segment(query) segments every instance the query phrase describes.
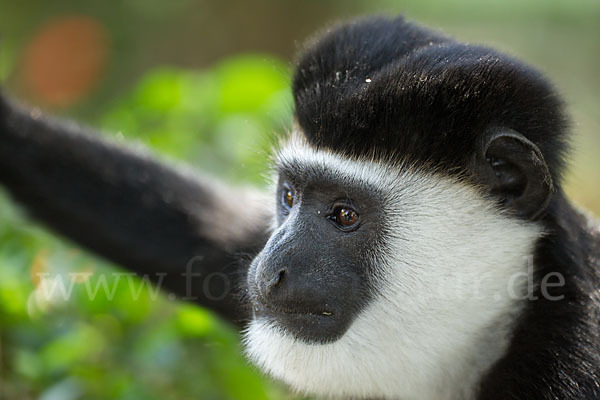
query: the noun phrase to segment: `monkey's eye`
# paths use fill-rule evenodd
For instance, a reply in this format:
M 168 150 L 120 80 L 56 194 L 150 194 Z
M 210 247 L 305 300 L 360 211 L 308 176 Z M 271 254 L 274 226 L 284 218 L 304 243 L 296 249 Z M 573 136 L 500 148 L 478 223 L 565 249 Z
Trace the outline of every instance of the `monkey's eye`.
M 295 201 L 295 193 L 293 189 L 289 186 L 285 185 L 283 189 L 282 196 L 282 202 L 284 206 L 288 210 L 292 208 Z
M 354 210 L 348 207 L 337 207 L 329 218 L 332 220 L 343 229 L 348 229 L 354 227 L 358 223 L 359 219 L 359 214 Z

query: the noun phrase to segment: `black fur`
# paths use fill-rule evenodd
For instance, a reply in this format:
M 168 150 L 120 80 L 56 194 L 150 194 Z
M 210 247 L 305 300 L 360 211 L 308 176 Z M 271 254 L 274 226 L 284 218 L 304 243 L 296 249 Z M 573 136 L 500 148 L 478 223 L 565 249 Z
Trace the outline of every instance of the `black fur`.
M 479 184 L 471 166 L 482 137 L 492 129 L 516 131 L 537 146 L 546 163 L 553 183 L 549 202 L 536 217 L 550 232 L 538 243 L 534 260 L 538 278 L 552 271 L 565 276 L 566 285 L 552 289 L 552 296 L 565 295 L 561 301 L 549 301 L 536 292 L 539 299 L 529 302 L 515 329 L 509 351 L 483 376 L 478 393 L 480 399 L 600 399 L 600 272 L 600 230 L 570 205 L 560 187 L 568 139 L 561 102 L 550 84 L 534 69 L 512 58 L 485 47 L 462 44 L 440 34 L 400 19 L 370 18 L 337 27 L 307 47 L 299 61 L 293 83 L 297 122 L 311 144 L 350 156 L 376 156 L 383 162 L 402 160 L 430 165 L 451 174 L 471 177 Z M 179 295 L 186 295 L 186 280 L 180 276 L 189 260 L 198 254 L 204 257 L 196 266 L 202 274 L 225 270 L 235 286 L 248 264 L 238 263 L 236 254 L 259 252 L 269 237 L 267 225 L 273 210 L 255 209 L 263 222 L 254 226 L 230 217 L 221 221 L 227 232 L 243 233 L 227 245 L 216 239 L 212 215 L 225 205 L 231 192 L 206 181 L 192 178 L 140 154 L 104 142 L 74 126 L 35 116 L 0 99 L 0 182 L 39 219 L 62 234 L 135 271 L 146 273 L 169 272 L 164 284 Z M 196 280 L 192 292 L 199 303 L 215 309 L 229 319 L 240 320 L 248 316 L 234 293 L 217 303 L 202 293 L 202 280 Z
M 160 281 L 167 293 L 194 301 L 213 309 L 227 319 L 239 322 L 247 317 L 247 311 L 240 304 L 237 291 L 244 277 L 240 270 L 240 254 L 256 254 L 266 241 L 267 226 L 270 220 L 269 210 L 254 210 L 251 202 L 244 202 L 244 214 L 263 216 L 253 224 L 239 216 L 231 199 L 241 200 L 243 194 L 201 177 L 183 173 L 153 159 L 148 155 L 103 141 L 93 132 L 75 125 L 43 117 L 39 113 L 12 105 L 0 96 L 0 181 L 21 204 L 25 205 L 32 215 L 56 231 L 103 256 L 140 274 L 148 274 L 152 281 Z M 240 240 L 231 240 L 235 231 L 244 233 Z M 229 237 L 227 246 L 217 239 L 221 236 Z M 231 212 L 222 212 L 223 207 L 229 207 Z M 218 216 L 221 228 L 213 221 Z M 221 277 L 211 273 L 225 273 Z M 202 275 L 185 275 L 189 272 Z

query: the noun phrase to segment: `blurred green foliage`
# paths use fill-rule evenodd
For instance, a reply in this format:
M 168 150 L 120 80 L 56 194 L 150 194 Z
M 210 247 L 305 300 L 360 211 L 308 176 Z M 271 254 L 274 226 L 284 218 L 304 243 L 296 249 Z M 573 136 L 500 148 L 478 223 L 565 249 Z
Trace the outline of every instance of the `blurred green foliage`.
M 239 335 L 204 309 L 188 304 L 174 304 L 138 279 L 117 276 L 115 267 L 86 254 L 31 223 L 2 195 L 0 199 L 0 377 L 0 399 L 72 400 L 79 399 L 262 399 L 285 398 L 284 391 L 269 382 L 248 365 L 241 354 Z M 271 146 L 268 132 L 280 131 L 284 125 L 289 126 L 291 105 L 288 69 L 274 58 L 250 55 L 227 60 L 207 70 L 194 72 L 174 69 L 159 69 L 142 78 L 130 93 L 109 109 L 96 124 L 118 137 L 145 143 L 165 158 L 184 160 L 228 179 L 259 182 L 267 159 L 261 155 Z M 74 283 L 72 294 L 66 298 L 57 288 L 52 296 L 43 296 L 43 287 L 35 277 L 38 272 L 65 277 L 66 291 L 70 282 L 69 273 L 93 274 L 90 279 Z
M 243 1 L 183 0 L 167 4 L 159 0 L 129 0 L 118 2 L 90 2 L 70 0 L 0 0 L 0 78 L 17 96 L 36 102 L 36 98 L 22 81 L 23 49 L 46 22 L 67 15 L 88 15 L 100 21 L 110 34 L 110 62 L 100 85 L 70 109 L 52 110 L 101 128 L 115 139 L 147 145 L 160 157 L 175 163 L 181 161 L 230 181 L 262 185 L 267 159 L 266 154 L 276 134 L 290 128 L 291 107 L 288 64 L 262 52 L 289 60 L 297 48 L 296 43 L 329 21 L 361 13 L 404 14 L 467 41 L 493 45 L 536 65 L 556 83 L 574 117 L 575 157 L 566 185 L 570 195 L 596 212 L 600 210 L 599 172 L 600 126 L 600 2 L 596 0 L 337 0 L 317 1 L 271 0 Z M 249 367 L 241 354 L 238 334 L 205 310 L 192 305 L 175 303 L 147 288 L 137 291 L 144 283 L 113 275 L 121 270 L 94 257 L 29 221 L 0 189 L 0 400 L 143 399 L 286 399 L 291 395 Z M 66 277 L 70 272 L 95 273 L 89 280 L 75 284 L 69 301 L 59 294 L 47 298 L 40 294 L 36 271 Z M 92 300 L 87 288 L 103 284 L 98 277 L 107 276 L 108 293 L 101 289 Z M 220 61 L 227 54 L 250 54 Z M 186 65 L 188 69 L 166 68 L 162 65 Z
M 212 68 L 201 72 L 188 72 L 163 68 L 155 70 L 142 79 L 140 83 L 101 119 L 101 125 L 107 130 L 127 139 L 135 138 L 166 155 L 189 162 L 204 170 L 232 180 L 260 184 L 269 152 L 277 133 L 289 128 L 292 106 L 288 68 L 281 62 L 265 56 L 249 55 L 226 60 Z

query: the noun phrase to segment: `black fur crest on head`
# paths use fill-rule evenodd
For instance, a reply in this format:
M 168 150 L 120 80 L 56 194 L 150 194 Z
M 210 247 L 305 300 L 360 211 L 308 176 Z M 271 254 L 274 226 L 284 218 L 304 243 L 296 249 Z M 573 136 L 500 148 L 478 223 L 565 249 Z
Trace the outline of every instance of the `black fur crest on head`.
M 554 182 L 558 183 L 565 149 L 566 121 L 560 100 L 549 83 L 534 69 L 512 58 L 485 47 L 459 43 L 441 34 L 399 18 L 370 17 L 334 28 L 316 43 L 308 47 L 299 60 L 293 82 L 297 121 L 311 145 L 352 156 L 374 156 L 392 160 L 400 155 L 404 159 L 429 162 L 444 168 L 459 170 L 468 163 L 466 157 L 472 154 L 478 137 L 491 128 L 509 129 L 517 131 L 539 147 L 547 163 Z

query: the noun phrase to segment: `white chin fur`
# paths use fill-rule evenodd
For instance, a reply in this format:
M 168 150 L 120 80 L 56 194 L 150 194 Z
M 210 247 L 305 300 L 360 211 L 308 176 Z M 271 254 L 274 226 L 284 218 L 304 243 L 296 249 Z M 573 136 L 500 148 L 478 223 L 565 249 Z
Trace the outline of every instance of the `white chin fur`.
M 296 144 L 292 147 L 284 148 L 279 155 L 280 160 L 333 170 L 344 179 L 383 190 L 387 193 L 385 210 L 390 235 L 378 263 L 378 292 L 339 340 L 328 344 L 308 344 L 296 339 L 262 318 L 253 320 L 245 333 L 246 354 L 261 368 L 300 392 L 334 398 L 433 399 L 468 399 L 473 397 L 475 388 L 482 375 L 506 350 L 515 318 L 522 308 L 533 246 L 542 233 L 538 226 L 511 218 L 501 212 L 472 186 L 439 174 L 426 174 L 411 168 L 385 168 L 367 161 L 352 161 Z

